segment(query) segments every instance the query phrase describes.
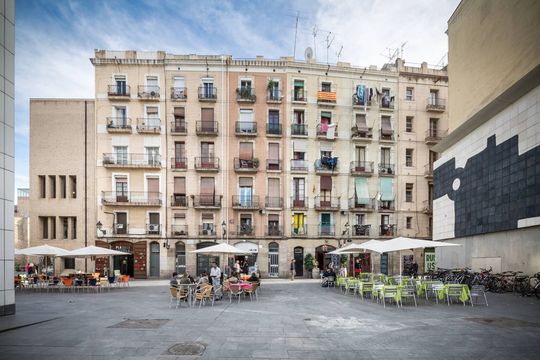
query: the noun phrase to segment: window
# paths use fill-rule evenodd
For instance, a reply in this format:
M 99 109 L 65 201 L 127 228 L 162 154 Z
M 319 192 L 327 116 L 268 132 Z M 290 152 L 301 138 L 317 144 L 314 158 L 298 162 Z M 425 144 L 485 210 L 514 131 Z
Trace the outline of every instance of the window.
M 414 99 L 414 88 L 410 87 L 407 87 L 406 89 L 405 100 L 409 101 L 413 101 Z
M 72 217 L 72 226 L 71 228 L 72 234 L 71 238 L 73 239 L 77 239 L 77 219 L 76 217 Z
M 160 234 L 160 213 L 149 213 L 149 217 L 148 228 L 147 227 L 148 234 Z
M 127 95 L 126 76 L 122 75 L 116 75 L 114 76 L 115 86 L 115 93 L 118 95 Z
M 269 236 L 278 236 L 281 234 L 279 228 L 279 215 L 275 214 L 269 214 L 268 217 L 268 232 L 267 232 Z
M 295 151 L 294 153 L 293 151 L 293 159 L 296 160 L 305 160 L 305 152 L 299 152 Z
M 405 130 L 407 132 L 413 132 L 413 118 L 412 116 L 408 116 L 406 117 Z
M 187 206 L 186 187 L 186 181 L 185 177 L 174 177 L 173 202 L 173 206 Z
M 186 93 L 185 86 L 185 82 L 184 77 L 175 76 L 173 79 L 174 85 L 172 93 L 172 98 L 175 99 L 185 99 L 187 95 Z
M 383 166 L 384 167 L 389 167 L 391 163 L 391 149 L 389 148 L 381 148 L 381 163 Z
M 434 105 L 434 106 L 438 105 L 438 90 L 430 90 L 429 105 Z
M 240 85 L 240 86 L 241 91 L 246 91 L 250 92 L 252 88 L 252 81 L 250 80 L 241 80 Z
M 49 221 L 48 217 L 39 217 L 39 221 L 41 230 L 42 238 L 44 239 L 48 239 L 49 234 L 48 231 L 48 221 Z
M 322 84 L 321 82 L 321 91 L 324 92 L 331 92 L 331 83 L 327 82 L 323 82 Z
M 406 149 L 405 160 L 405 166 L 412 167 L 413 165 L 413 149 Z
M 305 198 L 305 179 L 303 178 L 293 178 L 293 197 L 295 201 L 301 201 L 303 202 Z
M 239 122 L 239 127 L 236 132 L 245 133 L 255 133 L 256 131 L 256 125 L 253 120 L 253 110 L 251 109 L 240 109 Z
M 56 198 L 56 177 L 57 176 L 51 175 L 49 177 L 49 197 L 52 198 Z
M 127 165 L 128 163 L 128 147 L 126 146 L 113 146 L 114 155 L 116 160 L 115 163 L 121 165 Z
M 38 175 L 39 183 L 40 198 L 46 198 L 46 177 L 42 175 L 40 175 L 39 177 Z
M 293 118 L 294 124 L 304 124 L 304 118 L 305 120 L 304 114 L 304 110 L 294 110 Z
M 201 235 L 215 235 L 214 224 L 214 217 L 212 213 L 204 213 L 200 216 L 202 216 L 202 228 Z
M 252 218 L 251 214 L 241 214 L 240 217 L 240 234 L 243 235 L 248 235 L 252 234 L 253 230 L 252 222 Z
M 239 180 L 239 200 L 240 206 L 245 207 L 250 207 L 254 204 L 252 203 L 253 199 L 253 178 L 249 177 L 240 177 Z
M 183 169 L 187 167 L 186 161 L 187 161 L 185 150 L 185 143 L 183 142 L 176 142 L 174 143 L 175 159 L 174 168 L 179 169 Z
M 149 130 L 158 130 L 160 129 L 160 125 L 159 112 L 158 107 L 153 106 L 150 106 L 146 107 L 146 116 L 145 125 L 148 131 Z
M 277 134 L 277 135 L 281 134 L 279 112 L 278 110 L 269 110 L 268 117 L 268 133 L 271 134 Z
M 56 219 L 55 217 L 50 217 L 49 219 L 50 223 L 51 237 L 49 238 L 53 239 L 56 239 Z
M 414 218 L 410 217 L 406 217 L 406 228 L 408 229 L 412 229 L 412 219 Z
M 429 136 L 432 137 L 438 137 L 438 118 L 430 118 L 429 121 Z
M 67 192 L 66 185 L 67 187 L 66 180 L 66 176 L 59 175 L 60 189 L 60 198 L 66 198 Z
M 73 258 L 64 258 L 64 269 L 75 269 L 75 259 Z
M 296 234 L 303 235 L 301 234 L 306 234 L 306 230 L 304 226 L 305 220 L 305 215 L 302 213 L 294 213 L 293 216 L 293 233 Z
M 128 231 L 127 214 L 126 212 L 117 212 L 116 215 L 116 222 L 115 227 L 113 230 L 114 234 L 127 234 Z
M 213 79 L 207 78 L 202 80 L 203 84 L 202 93 L 202 98 L 211 99 L 215 98 L 216 97 L 215 93 L 216 93 L 213 82 Z
M 148 89 L 149 92 L 154 91 L 156 92 L 159 91 L 158 81 L 158 77 L 156 76 L 146 76 L 146 85 Z
M 359 225 L 364 225 L 365 223 L 365 216 L 366 218 L 365 214 L 357 214 L 356 217 L 356 224 Z
M 363 166 L 365 161 L 366 161 L 366 147 L 362 146 L 358 146 L 356 147 L 355 148 L 355 155 L 356 161 L 357 161 L 359 166 Z
M 268 164 L 267 166 L 268 170 L 280 170 L 280 154 L 279 143 L 269 143 L 268 146 L 268 153 L 267 158 Z
M 77 185 L 76 176 L 72 175 L 73 176 L 69 176 L 70 184 L 71 197 L 74 198 L 78 197 L 77 196 Z
M 112 123 L 109 125 L 115 128 L 126 128 L 128 124 L 127 123 L 127 110 L 125 106 L 114 106 L 113 110 L 114 114 L 114 118 L 112 119 Z
M 67 238 L 68 240 L 69 230 L 69 221 L 68 217 L 60 217 L 60 221 L 62 225 L 62 239 L 66 240 Z
M 145 147 L 145 151 L 147 160 L 148 165 L 158 165 L 160 164 L 159 151 L 159 147 Z
M 412 183 L 406 183 L 405 201 L 406 202 L 413 202 L 413 188 L 414 184 Z
M 186 132 L 185 113 L 185 108 L 183 107 L 175 107 L 174 110 L 174 125 L 173 123 L 174 128 L 174 132 L 184 133 Z
M 293 95 L 293 101 L 305 101 L 304 85 L 304 81 L 302 80 L 294 80 Z

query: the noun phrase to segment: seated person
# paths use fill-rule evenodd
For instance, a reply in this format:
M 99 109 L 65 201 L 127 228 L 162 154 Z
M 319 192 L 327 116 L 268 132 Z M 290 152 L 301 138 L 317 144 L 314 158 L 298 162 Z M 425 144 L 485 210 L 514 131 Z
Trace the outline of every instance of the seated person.
M 254 271 L 249 278 L 246 280 L 249 282 L 259 282 L 259 278 L 258 278 L 256 273 Z
M 189 274 L 186 270 L 182 276 L 179 281 L 178 281 L 180 285 L 187 285 L 192 283 L 192 282 L 189 276 Z
M 328 276 L 334 277 L 334 279 L 336 275 L 333 269 L 331 267 L 328 271 Z
M 235 271 L 234 270 L 231 274 L 231 277 L 228 278 L 228 282 L 231 284 L 235 284 L 239 282 L 238 275 L 239 274 Z
M 201 275 L 197 282 L 198 285 L 204 285 L 209 283 L 208 274 L 205 270 Z
M 177 272 L 173 272 L 172 276 L 170 280 L 170 286 L 173 287 L 178 287 L 178 274 Z

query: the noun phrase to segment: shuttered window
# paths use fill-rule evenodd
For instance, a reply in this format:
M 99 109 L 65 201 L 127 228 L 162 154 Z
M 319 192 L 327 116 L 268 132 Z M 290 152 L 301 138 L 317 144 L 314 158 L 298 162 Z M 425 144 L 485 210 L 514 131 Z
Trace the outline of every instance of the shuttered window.
M 320 179 L 320 190 L 322 191 L 326 190 L 327 191 L 331 191 L 332 189 L 332 177 L 330 176 L 321 176 Z
M 240 159 L 249 160 L 253 158 L 253 144 L 249 142 L 241 142 L 239 145 L 239 155 Z
M 185 194 L 186 192 L 186 184 L 185 177 L 174 177 L 174 193 L 177 194 Z

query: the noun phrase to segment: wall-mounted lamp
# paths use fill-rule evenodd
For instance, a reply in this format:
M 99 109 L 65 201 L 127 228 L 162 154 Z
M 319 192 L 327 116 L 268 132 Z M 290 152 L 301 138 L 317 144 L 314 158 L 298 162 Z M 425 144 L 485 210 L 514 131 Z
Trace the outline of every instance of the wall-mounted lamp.
M 106 230 L 102 230 L 103 225 L 98 219 L 98 222 L 96 224 L 96 229 L 102 233 L 102 235 L 105 235 L 106 234 Z

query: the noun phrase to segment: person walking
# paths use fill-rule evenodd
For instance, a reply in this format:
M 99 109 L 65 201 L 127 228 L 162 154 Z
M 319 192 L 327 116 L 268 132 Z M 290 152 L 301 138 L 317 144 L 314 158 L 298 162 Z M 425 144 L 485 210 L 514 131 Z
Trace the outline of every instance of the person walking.
M 214 290 L 215 292 L 218 288 L 220 284 L 221 278 L 221 270 L 217 265 L 216 263 L 212 263 L 212 267 L 211 269 L 210 276 L 212 280 L 212 284 L 214 288 Z
M 290 265 L 290 271 L 291 281 L 294 281 L 295 273 L 295 261 L 296 260 L 292 259 Z

